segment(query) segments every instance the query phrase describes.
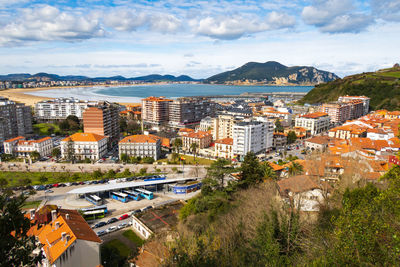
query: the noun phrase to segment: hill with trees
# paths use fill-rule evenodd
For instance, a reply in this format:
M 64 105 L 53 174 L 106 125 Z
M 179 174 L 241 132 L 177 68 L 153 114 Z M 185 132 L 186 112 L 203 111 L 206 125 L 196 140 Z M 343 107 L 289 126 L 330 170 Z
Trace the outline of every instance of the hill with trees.
M 298 66 L 288 67 L 272 60 L 264 63 L 250 62 L 236 69 L 218 74 L 208 78 L 203 82 L 210 83 L 224 84 L 228 82 L 241 81 L 247 80 L 261 82 L 268 84 L 272 84 L 287 85 L 291 84 L 296 85 L 312 85 L 335 80 L 339 77 L 334 74 L 326 71 L 319 70 L 313 67 L 303 66 Z
M 371 98 L 370 105 L 372 110 L 382 109 L 397 110 L 400 108 L 400 68 L 397 63 L 394 67 L 380 70 L 376 72 L 371 72 L 353 75 L 315 86 L 299 103 L 307 103 L 312 104 L 332 101 L 336 101 L 339 96 L 348 95 L 363 95 Z

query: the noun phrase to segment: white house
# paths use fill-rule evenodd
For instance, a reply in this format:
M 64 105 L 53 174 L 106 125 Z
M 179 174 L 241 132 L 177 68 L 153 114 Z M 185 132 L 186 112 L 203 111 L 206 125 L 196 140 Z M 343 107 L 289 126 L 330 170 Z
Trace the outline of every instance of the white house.
M 70 151 L 72 151 L 74 155 L 75 159 L 80 160 L 88 159 L 93 160 L 97 160 L 103 157 L 107 152 L 107 137 L 91 133 L 76 133 L 64 139 L 60 142 L 61 148 L 61 152 L 62 158 L 67 158 Z
M 35 151 L 39 153 L 41 157 L 50 155 L 53 147 L 52 137 L 45 137 L 38 140 L 26 140 L 25 137 L 20 136 L 15 138 L 4 141 L 4 150 L 6 154 L 11 154 L 15 156 L 27 156 L 31 154 L 31 153 Z
M 328 130 L 330 125 L 330 118 L 327 113 L 321 112 L 314 112 L 316 113 L 311 113 L 300 116 L 295 119 L 295 126 L 298 127 L 302 127 L 306 129 L 311 131 L 311 135 L 315 135 L 319 134 Z

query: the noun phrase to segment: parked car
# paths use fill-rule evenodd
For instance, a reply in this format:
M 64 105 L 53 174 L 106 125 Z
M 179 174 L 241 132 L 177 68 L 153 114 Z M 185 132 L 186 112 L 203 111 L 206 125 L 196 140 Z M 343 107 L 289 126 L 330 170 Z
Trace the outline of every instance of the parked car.
M 104 230 L 99 231 L 97 232 L 97 236 L 102 236 L 106 234 L 107 232 Z
M 106 231 L 108 233 L 114 232 L 114 231 L 118 230 L 117 226 L 111 226 L 113 227 L 109 227 Z
M 129 225 L 126 223 L 122 223 L 118 225 L 118 229 L 121 229 L 126 227 Z
M 41 190 L 39 191 L 44 190 L 47 188 L 43 185 L 41 185 L 35 190 Z
M 118 219 L 116 218 L 112 218 L 108 220 L 107 223 L 108 224 L 110 224 L 118 221 Z
M 96 223 L 93 227 L 93 230 L 95 228 L 99 228 L 104 226 L 108 224 L 105 222 L 98 222 L 100 223 Z
M 48 189 L 44 191 L 46 192 L 44 193 L 53 193 L 54 191 L 50 189 Z
M 75 186 L 79 184 L 75 182 L 74 182 L 70 184 L 72 185 L 70 186 Z
M 61 183 L 57 185 L 59 186 L 57 187 L 66 187 L 66 184 Z
M 121 216 L 120 215 L 119 220 L 123 220 L 130 217 L 129 216 L 128 214 L 125 214 Z

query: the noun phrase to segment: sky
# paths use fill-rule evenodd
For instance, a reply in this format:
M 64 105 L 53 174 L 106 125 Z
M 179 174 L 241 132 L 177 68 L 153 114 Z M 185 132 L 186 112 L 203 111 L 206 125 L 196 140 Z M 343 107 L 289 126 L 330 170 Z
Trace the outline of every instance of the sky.
M 212 1 L 174 0 L 157 1 L 103 0 L 72 1 L 62 0 L 55 1 L 37 0 L 0 0 L 0 74 L 48 72 L 63 75 L 84 75 L 92 77 L 122 75 L 128 78 L 156 73 L 178 75 L 185 74 L 197 78 L 205 78 L 224 71 L 231 70 L 251 61 L 259 62 L 276 61 L 288 66 L 313 66 L 320 69 L 333 72 L 342 77 L 351 74 L 376 70 L 390 66 L 400 61 L 400 0 L 281 0 L 259 1 L 254 0 Z

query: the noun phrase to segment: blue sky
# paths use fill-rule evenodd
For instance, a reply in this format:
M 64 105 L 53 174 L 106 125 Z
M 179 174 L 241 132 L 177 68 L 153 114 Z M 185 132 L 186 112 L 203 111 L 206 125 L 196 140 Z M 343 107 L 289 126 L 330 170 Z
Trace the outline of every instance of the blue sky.
M 345 0 L 299 0 L 285 1 L 281 0 L 261 1 L 193 1 L 189 0 L 141 1 L 120 0 L 56 1 L 0 0 L 0 74 L 46 72 L 50 73 L 95 76 L 123 75 L 129 77 L 154 73 L 179 75 L 187 74 L 197 78 L 205 78 L 214 74 L 238 67 L 249 61 L 265 62 L 273 60 L 289 66 L 300 65 L 310 65 L 325 70 L 334 72 L 340 76 L 387 67 L 400 61 L 400 0 L 371 0 L 367 1 Z

